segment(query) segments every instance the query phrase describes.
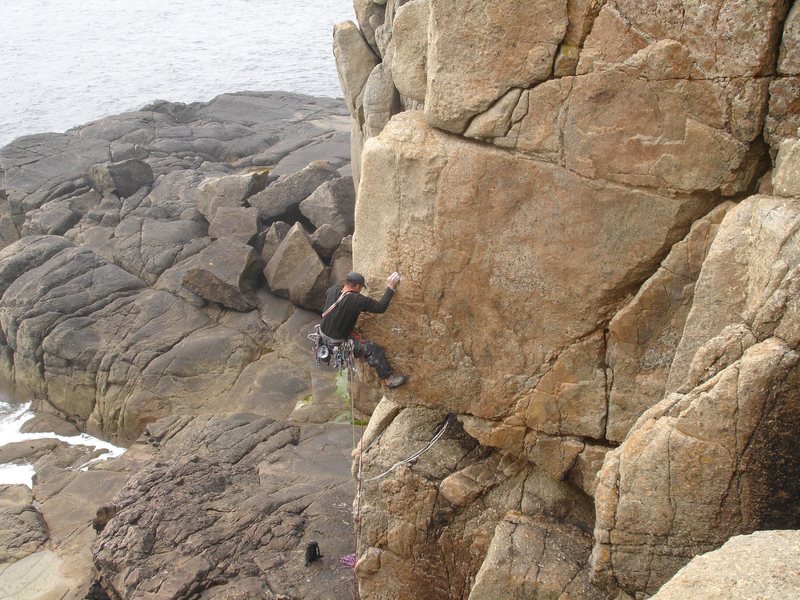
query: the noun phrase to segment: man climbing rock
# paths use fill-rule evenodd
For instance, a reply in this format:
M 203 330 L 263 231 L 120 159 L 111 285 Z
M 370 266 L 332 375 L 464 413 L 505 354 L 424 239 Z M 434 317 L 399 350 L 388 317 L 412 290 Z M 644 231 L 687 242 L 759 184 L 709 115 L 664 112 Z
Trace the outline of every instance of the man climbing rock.
M 320 326 L 323 341 L 330 346 L 339 344 L 349 338 L 353 340 L 354 346 L 353 352 L 356 357 L 364 357 L 377 374 L 389 388 L 395 388 L 403 384 L 406 380 L 405 376 L 393 373 L 386 359 L 384 350 L 378 345 L 352 333 L 361 312 L 380 313 L 386 312 L 401 277 L 396 271 L 387 277 L 387 286 L 382 298 L 378 300 L 362 295 L 361 291 L 365 288 L 365 278 L 361 273 L 350 272 L 346 276 L 343 284 L 330 287 L 327 291 L 325 305 Z

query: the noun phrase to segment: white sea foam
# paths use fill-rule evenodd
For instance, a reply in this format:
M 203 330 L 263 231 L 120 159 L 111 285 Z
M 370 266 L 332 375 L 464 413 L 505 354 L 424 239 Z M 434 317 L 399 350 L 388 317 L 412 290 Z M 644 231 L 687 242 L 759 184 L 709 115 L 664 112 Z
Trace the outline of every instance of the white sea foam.
M 125 449 L 86 434 L 82 434 L 75 436 L 64 436 L 53 433 L 22 433 L 20 429 L 24 423 L 34 417 L 34 413 L 30 411 L 30 403 L 19 405 L 13 405 L 0 400 L 0 446 L 16 442 L 40 439 L 55 439 L 74 446 L 86 446 L 94 450 L 104 450 L 101 455 L 85 463 L 78 468 L 85 471 L 93 463 L 117 457 L 124 453 Z M 22 464 L 0 464 L 0 484 L 23 484 L 32 487 L 32 479 L 35 471 L 32 465 Z
M 354 19 L 352 0 L 127 0 L 1 0 L 0 21 L 4 26 L 0 41 L 0 76 L 2 95 L 0 102 L 0 147 L 20 135 L 61 130 L 109 115 L 139 108 L 157 99 L 185 102 L 206 101 L 224 92 L 279 90 L 334 97 L 342 96 L 332 52 L 332 28 L 335 23 Z

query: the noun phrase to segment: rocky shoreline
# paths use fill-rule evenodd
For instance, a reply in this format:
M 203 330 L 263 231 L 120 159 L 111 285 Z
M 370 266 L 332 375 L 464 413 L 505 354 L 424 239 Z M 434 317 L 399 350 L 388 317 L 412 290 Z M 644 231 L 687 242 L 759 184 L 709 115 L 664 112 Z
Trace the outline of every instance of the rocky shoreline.
M 352 597 L 352 571 L 339 565 L 338 557 L 353 551 L 349 452 L 353 442 L 351 427 L 326 423 L 352 421 L 349 399 L 336 390 L 335 374 L 312 364 L 306 335 L 317 320 L 324 290 L 350 269 L 355 193 L 350 172 L 349 115 L 341 101 L 281 93 L 226 94 L 204 104 L 156 103 L 141 110 L 103 119 L 63 133 L 24 137 L 0 150 L 2 338 L 2 379 L 32 393 L 37 417 L 24 426 L 30 431 L 88 432 L 129 447 L 124 457 L 77 471 L 90 457 L 85 448 L 46 439 L 3 447 L 4 461 L 33 462 L 37 471 L 33 489 L 8 485 L 1 491 L 0 588 L 26 598 L 83 598 L 91 587 L 95 597 L 183 598 L 206 590 L 202 597 Z M 305 542 L 317 538 L 325 558 L 308 569 L 302 564 Z M 117 515 L 106 532 L 95 517 Z M 152 545 L 155 530 L 164 549 Z M 203 524 L 187 532 L 187 523 Z

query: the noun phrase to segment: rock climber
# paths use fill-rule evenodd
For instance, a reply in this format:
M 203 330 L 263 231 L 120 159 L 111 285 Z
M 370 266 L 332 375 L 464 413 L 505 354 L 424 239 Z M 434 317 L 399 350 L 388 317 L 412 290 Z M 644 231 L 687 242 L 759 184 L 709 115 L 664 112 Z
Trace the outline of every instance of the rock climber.
M 350 338 L 354 343 L 353 354 L 357 357 L 363 357 L 389 388 L 395 388 L 406 382 L 406 376 L 393 373 L 386 359 L 384 350 L 380 346 L 353 333 L 354 328 L 361 312 L 382 313 L 386 311 L 401 279 L 397 271 L 387 277 L 387 286 L 381 300 L 375 300 L 360 293 L 366 287 L 364 275 L 357 272 L 349 272 L 342 285 L 334 285 L 327 290 L 325 303 L 320 326 L 323 341 L 330 346 L 339 344 Z

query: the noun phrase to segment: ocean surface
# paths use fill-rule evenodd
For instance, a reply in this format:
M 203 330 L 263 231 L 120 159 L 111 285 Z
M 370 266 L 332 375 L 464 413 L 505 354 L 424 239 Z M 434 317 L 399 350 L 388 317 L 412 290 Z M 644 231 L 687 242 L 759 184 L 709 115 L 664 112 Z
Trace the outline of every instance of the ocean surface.
M 241 91 L 289 91 L 328 97 L 342 97 L 332 52 L 332 25 L 355 18 L 352 0 L 0 0 L 0 147 L 22 135 L 51 131 L 61 131 L 99 118 L 139 108 L 157 99 L 181 102 L 207 101 L 222 93 Z

